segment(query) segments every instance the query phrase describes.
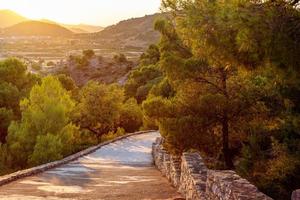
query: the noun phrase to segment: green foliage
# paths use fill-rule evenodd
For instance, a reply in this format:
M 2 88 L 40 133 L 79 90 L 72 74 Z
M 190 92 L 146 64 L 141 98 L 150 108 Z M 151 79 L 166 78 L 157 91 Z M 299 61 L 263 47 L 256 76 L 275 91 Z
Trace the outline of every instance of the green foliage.
M 148 66 L 144 66 L 140 67 L 135 70 L 132 71 L 129 77 L 129 79 L 126 83 L 125 88 L 125 93 L 127 97 L 134 97 L 137 99 L 138 103 L 140 103 L 144 100 L 145 100 L 149 92 L 155 83 L 157 83 L 158 77 L 159 79 L 162 75 L 160 71 L 156 65 L 150 65 Z
M 26 67 L 23 63 L 16 59 L 11 58 L 6 60 L 0 61 L 0 116 L 1 120 L 0 125 L 0 142 L 6 142 L 7 130 L 11 120 L 20 118 L 20 114 L 19 101 L 28 95 L 29 91 L 34 84 L 40 80 L 37 76 L 26 73 Z
M 139 62 L 139 67 L 131 72 L 129 76 L 128 80 L 125 85 L 125 94 L 127 98 L 129 98 L 133 97 L 137 99 L 138 103 L 142 103 L 146 98 L 153 86 L 158 83 L 162 80 L 162 73 L 160 69 L 159 68 L 158 64 L 160 57 L 160 53 L 158 47 L 155 45 L 150 45 L 146 52 L 141 55 Z
M 0 142 L 0 175 L 4 175 L 9 173 L 13 171 L 12 168 L 11 170 L 7 164 L 8 162 L 9 164 L 11 160 L 8 152 L 7 145 L 5 144 L 1 144 Z
M 77 123 L 81 128 L 86 129 L 92 132 L 97 135 L 97 136 L 100 141 L 101 136 L 106 133 L 115 128 L 115 124 L 119 121 L 120 111 L 124 97 L 123 90 L 119 86 L 113 85 L 105 85 L 94 82 L 90 82 L 85 86 L 84 86 L 80 92 L 80 97 L 79 102 L 77 106 L 76 111 L 74 118 Z
M 20 61 L 17 59 L 11 58 L 0 62 L 0 81 L 1 83 L 5 82 L 14 85 L 20 91 L 21 95 L 25 95 L 29 92 L 33 85 L 37 83 L 39 79 L 36 75 L 28 74 L 26 71 L 27 69 L 25 65 Z
M 167 78 L 162 79 L 159 83 L 154 85 L 151 89 L 149 93 L 151 94 L 149 95 L 160 96 L 167 98 L 173 97 L 175 95 L 175 91 L 174 90 L 170 84 Z
M 111 131 L 101 137 L 101 141 L 107 141 L 115 139 L 117 137 L 119 137 L 125 135 L 126 132 L 125 131 L 123 128 L 118 127 L 116 131 L 115 132 Z
M 164 84 L 166 91 L 163 95 L 159 91 L 163 82 L 153 88 L 152 95 L 167 98 L 163 101 L 154 102 L 148 105 L 153 97 L 149 96 L 150 100 L 145 102 L 143 105 L 146 116 L 151 117 L 152 110 L 156 111 L 159 107 L 162 112 L 155 115 L 161 131 L 165 136 L 169 146 L 178 151 L 181 152 L 190 148 L 196 148 L 217 160 L 222 160 L 225 164 L 224 168 L 232 168 L 234 156 L 238 153 L 238 149 L 242 144 L 245 139 L 247 133 L 244 128 L 247 127 L 244 122 L 254 120 L 259 117 L 263 122 L 268 112 L 263 99 L 272 88 L 271 79 L 267 83 L 263 82 L 257 82 L 257 76 L 256 72 L 250 73 L 236 67 L 223 65 L 221 61 L 217 63 L 217 58 L 203 57 L 200 55 L 192 55 L 189 50 L 198 40 L 191 40 L 184 38 L 191 47 L 185 45 L 172 24 L 166 21 L 158 21 L 155 28 L 160 31 L 162 35 L 160 46 L 161 55 L 160 66 L 167 79 Z M 260 115 L 253 115 L 253 113 L 260 113 Z M 207 148 L 213 145 L 214 143 L 214 148 Z M 164 110 L 164 104 L 168 106 Z M 187 136 L 186 132 L 192 133 Z M 172 109 L 172 113 L 167 111 Z
M 31 156 L 30 154 L 29 162 L 32 165 L 37 165 L 61 159 L 63 157 L 62 154 L 62 148 L 63 144 L 57 136 L 50 134 L 46 134 L 48 135 L 41 135 L 37 136 L 36 143 L 34 147 L 34 151 L 33 152 Z
M 80 90 L 79 95 L 73 91 L 78 90 L 71 78 L 61 75 L 56 78 L 48 77 L 44 79 L 41 85 L 34 86 L 29 97 L 22 100 L 19 109 L 19 101 L 27 96 L 28 92 L 39 79 L 26 73 L 26 66 L 14 58 L 0 62 L 0 140 L 4 142 L 8 131 L 7 143 L 0 145 L 0 171 L 8 171 L 59 159 L 73 152 L 98 142 L 112 139 L 127 132 L 132 132 L 142 128 L 159 128 L 166 142 L 165 147 L 176 154 L 193 149 L 200 151 L 212 167 L 220 169 L 228 168 L 235 169 L 241 175 L 257 185 L 259 189 L 276 199 L 288 199 L 292 190 L 300 188 L 300 158 L 300 79 L 299 75 L 300 57 L 300 14 L 298 1 L 238 1 L 162 0 L 164 10 L 173 14 L 170 20 L 158 20 L 155 24 L 155 29 L 162 33 L 159 45 L 151 45 L 140 58 L 138 67 L 131 72 L 125 86 L 124 90 L 117 85 L 105 85 L 94 82 L 90 82 Z M 95 54 L 92 50 L 85 50 L 82 56 L 70 56 L 70 62 L 82 69 L 88 67 Z M 124 54 L 114 56 L 115 62 L 129 64 Z M 78 101 L 77 105 L 70 97 L 71 92 Z M 73 121 L 77 126 L 71 123 L 71 115 Z
M 299 9 L 292 5 L 280 0 L 272 1 L 210 1 L 168 0 L 164 0 L 163 4 L 165 8 L 171 10 L 176 16 L 176 22 L 179 27 L 178 31 L 184 40 L 187 39 L 195 55 L 208 59 L 210 64 L 222 63 L 225 65 L 234 65 L 245 66 L 251 68 L 259 66 L 263 66 L 271 62 L 273 66 L 287 68 L 298 68 L 299 66 L 299 39 L 300 32 L 299 25 L 300 18 Z
M 74 91 L 77 87 L 74 80 L 71 77 L 64 74 L 61 74 L 57 75 L 57 77 L 64 89 L 68 91 Z
M 123 104 L 121 109 L 120 114 L 119 126 L 123 128 L 124 128 L 125 131 L 130 133 L 133 132 L 138 131 L 141 126 L 142 126 L 143 122 L 143 115 L 142 111 L 140 107 L 135 99 L 131 98 L 132 99 L 129 99 Z
M 43 154 L 51 156 L 49 159 L 59 158 L 64 153 L 61 148 L 54 151 L 60 151 L 60 155 L 52 155 L 54 150 L 59 144 L 55 144 L 54 139 L 54 137 L 61 137 L 66 131 L 67 127 L 71 127 L 70 115 L 74 108 L 75 104 L 65 89 L 63 89 L 59 81 L 53 77 L 47 77 L 42 80 L 41 85 L 35 85 L 30 92 L 30 97 L 21 101 L 22 118 L 20 122 L 13 122 L 10 126 L 8 132 L 7 142 L 10 155 L 13 161 L 11 168 L 24 167 L 31 164 L 40 164 L 46 162 L 48 158 L 42 158 Z M 49 152 L 47 152 L 45 147 L 45 152 L 39 152 L 43 145 L 49 145 Z
M 16 86 L 11 83 L 5 82 L 0 82 L 0 107 L 4 107 L 9 109 L 13 109 L 14 111 L 18 111 L 20 95 L 21 95 L 19 90 Z
M 10 123 L 14 118 L 14 115 L 12 110 L 10 109 L 4 108 L 0 108 L 0 143 L 4 143 L 6 142 L 7 128 L 9 127 Z
M 144 66 L 153 65 L 159 62 L 160 56 L 160 54 L 158 46 L 154 45 L 150 45 L 148 49 L 147 48 L 146 52 L 141 55 L 140 60 L 140 66 Z
M 19 88 L 23 86 L 21 85 L 25 82 L 24 78 L 26 75 L 26 67 L 23 63 L 16 59 L 12 58 L 11 59 L 7 59 L 3 61 L 0 62 L 0 78 L 1 82 L 15 83 L 14 84 Z
M 191 149 L 196 149 L 211 160 L 215 160 L 215 168 L 236 168 L 239 173 L 253 182 L 262 190 L 277 199 L 287 199 L 293 189 L 299 188 L 299 139 L 299 73 L 299 34 L 300 14 L 296 4 L 284 1 L 208 1 L 166 0 L 162 2 L 165 11 L 173 13 L 171 20 L 158 20 L 155 25 L 155 29 L 161 33 L 161 40 L 159 44 L 160 57 L 158 63 L 162 78 L 153 85 L 148 93 L 146 84 L 139 90 L 147 94 L 147 98 L 143 103 L 144 118 L 148 121 L 158 124 L 160 130 L 166 141 L 165 146 L 175 153 L 179 153 Z M 142 85 L 133 79 L 129 79 L 127 91 L 137 98 L 136 89 Z

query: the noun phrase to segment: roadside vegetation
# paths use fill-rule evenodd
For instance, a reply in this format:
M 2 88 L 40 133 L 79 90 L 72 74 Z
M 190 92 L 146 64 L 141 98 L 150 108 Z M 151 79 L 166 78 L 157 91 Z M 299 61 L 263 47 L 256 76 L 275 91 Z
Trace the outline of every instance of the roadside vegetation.
M 124 90 L 119 86 L 114 84 L 110 85 L 106 85 L 91 81 L 82 87 L 77 87 L 74 81 L 69 77 L 63 74 L 52 76 L 40 77 L 31 74 L 26 71 L 26 67 L 23 63 L 16 59 L 8 59 L 0 62 L 0 120 L 1 118 L 0 129 L 0 173 L 3 174 L 57 160 L 108 139 L 130 132 L 138 131 L 142 125 L 142 113 L 141 108 L 134 99 L 125 99 Z

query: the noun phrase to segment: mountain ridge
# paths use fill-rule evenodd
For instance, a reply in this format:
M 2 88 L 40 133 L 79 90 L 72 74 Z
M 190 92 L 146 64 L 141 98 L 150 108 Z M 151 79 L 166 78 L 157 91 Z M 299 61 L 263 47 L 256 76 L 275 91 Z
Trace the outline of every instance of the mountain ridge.
M 154 24 L 156 19 L 166 16 L 164 15 L 166 14 L 156 13 L 151 15 L 146 15 L 143 17 L 134 18 L 123 20 L 116 24 L 107 27 L 99 32 L 90 34 L 91 37 L 97 40 L 101 40 L 106 41 L 111 45 L 124 46 L 122 47 L 131 46 L 145 48 L 149 45 L 155 43 L 159 42 L 160 34 L 154 30 Z
M 98 32 L 104 29 L 104 27 L 92 25 L 84 24 L 83 23 L 77 24 L 67 24 L 61 23 L 46 19 L 40 19 L 39 21 L 45 22 L 48 23 L 56 24 L 64 27 L 76 33 L 93 33 Z
M 38 21 L 33 20 L 29 21 L 25 21 L 14 25 L 7 28 L 2 29 L 2 35 L 5 36 L 70 36 L 74 34 L 73 32 L 68 29 L 56 24 L 49 23 Z
M 29 20 L 28 19 L 17 13 L 13 11 L 9 10 L 0 10 L 0 28 L 5 28 L 19 23 L 25 21 Z
M 70 30 L 75 33 L 92 33 L 101 31 L 104 27 L 86 24 L 81 24 L 83 23 L 77 24 L 67 24 L 61 23 L 46 19 L 34 20 L 27 18 L 11 10 L 6 9 L 4 10 L 0 10 L 0 29 L 4 29 L 13 26 L 22 22 L 29 21 L 39 21 L 43 22 L 48 23 L 59 25 Z

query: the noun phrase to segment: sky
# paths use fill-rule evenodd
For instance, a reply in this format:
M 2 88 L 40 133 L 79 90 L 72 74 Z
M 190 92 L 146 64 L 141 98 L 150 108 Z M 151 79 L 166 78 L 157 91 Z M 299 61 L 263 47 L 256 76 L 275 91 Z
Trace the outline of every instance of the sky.
M 122 20 L 134 17 L 141 17 L 147 14 L 152 14 L 159 11 L 160 4 L 160 0 L 0 0 L 0 9 L 10 9 L 25 17 L 32 19 L 47 19 L 62 23 L 75 24 L 83 23 L 87 24 L 105 26 L 117 23 Z

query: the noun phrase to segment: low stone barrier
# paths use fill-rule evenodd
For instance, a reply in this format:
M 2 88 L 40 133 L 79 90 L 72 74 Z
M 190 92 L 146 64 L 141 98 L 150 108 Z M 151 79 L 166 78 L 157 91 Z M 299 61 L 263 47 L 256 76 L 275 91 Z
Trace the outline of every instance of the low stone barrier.
M 253 185 L 246 180 L 242 178 L 233 171 L 226 170 L 222 171 L 216 170 L 208 170 L 201 157 L 198 153 L 184 153 L 181 158 L 170 155 L 163 147 L 163 139 L 158 137 L 152 147 L 152 151 L 154 162 L 157 167 L 162 173 L 163 175 L 167 177 L 174 187 L 176 187 L 186 200 L 273 200 L 271 198 L 261 192 Z
M 291 200 L 300 200 L 300 189 L 293 191 L 292 195 Z
M 77 159 L 84 156 L 94 152 L 104 146 L 109 144 L 126 138 L 132 136 L 146 133 L 155 132 L 154 130 L 151 130 L 147 131 L 143 131 L 127 134 L 116 138 L 112 140 L 107 141 L 95 146 L 89 148 L 72 155 L 58 161 L 56 161 L 42 165 L 28 169 L 23 170 L 10 174 L 0 177 L 0 186 L 7 184 L 18 179 L 34 175 L 45 171 L 68 163 Z

